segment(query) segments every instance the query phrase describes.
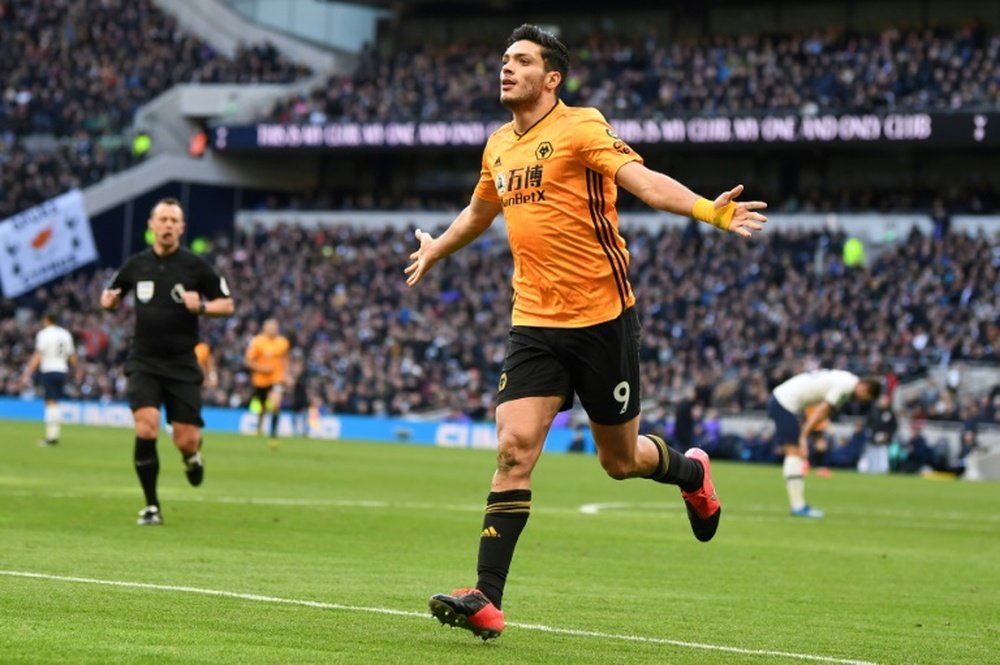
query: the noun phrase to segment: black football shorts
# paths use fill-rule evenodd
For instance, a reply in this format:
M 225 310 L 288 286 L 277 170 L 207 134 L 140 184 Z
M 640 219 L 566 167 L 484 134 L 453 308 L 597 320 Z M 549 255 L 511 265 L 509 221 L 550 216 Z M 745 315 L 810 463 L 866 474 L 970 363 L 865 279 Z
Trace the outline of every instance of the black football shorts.
M 201 417 L 202 397 L 202 385 L 198 382 L 184 381 L 164 377 L 141 371 L 134 371 L 128 374 L 127 394 L 132 411 L 144 407 L 165 408 L 167 422 L 188 424 L 204 427 L 204 422 Z
M 513 326 L 510 331 L 508 345 L 497 393 L 497 404 L 520 398 L 535 396 L 561 396 L 565 399 L 560 411 L 572 408 L 574 392 L 591 420 L 602 425 L 624 424 L 640 413 L 639 360 L 639 321 L 634 308 L 629 308 L 614 320 L 582 328 L 557 328 L 526 326 Z

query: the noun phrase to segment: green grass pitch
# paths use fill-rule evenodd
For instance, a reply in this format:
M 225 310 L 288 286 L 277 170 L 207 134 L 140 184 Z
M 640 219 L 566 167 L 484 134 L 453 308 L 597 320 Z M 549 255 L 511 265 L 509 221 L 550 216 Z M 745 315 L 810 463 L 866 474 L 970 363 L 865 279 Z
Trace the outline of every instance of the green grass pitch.
M 164 435 L 159 440 L 164 527 L 138 527 L 133 523 L 143 503 L 131 463 L 132 433 L 124 429 L 65 427 L 59 447 L 38 449 L 39 423 L 1 422 L 0 435 L 0 663 L 450 663 L 473 664 L 744 663 L 1000 663 L 1000 486 L 908 477 L 864 477 L 847 472 L 806 480 L 810 502 L 828 511 L 826 520 L 806 521 L 789 518 L 779 468 L 720 462 L 713 469 L 725 512 L 715 541 L 702 545 L 692 537 L 677 489 L 640 480 L 616 482 L 605 477 L 594 456 L 544 455 L 536 471 L 532 515 L 515 556 L 504 605 L 509 628 L 498 640 L 485 643 L 462 631 L 444 629 L 426 613 L 430 594 L 473 583 L 482 510 L 493 465 L 492 452 L 401 445 L 288 439 L 273 453 L 260 438 L 206 435 L 206 482 L 200 489 L 187 486 L 178 455 Z

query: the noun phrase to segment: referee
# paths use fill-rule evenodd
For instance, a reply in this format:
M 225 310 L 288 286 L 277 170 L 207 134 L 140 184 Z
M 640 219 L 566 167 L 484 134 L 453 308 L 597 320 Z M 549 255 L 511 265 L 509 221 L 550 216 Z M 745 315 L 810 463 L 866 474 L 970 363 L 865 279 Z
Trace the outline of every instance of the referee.
M 134 290 L 135 329 L 125 367 L 128 383 L 128 395 L 135 422 L 134 465 L 146 499 L 146 506 L 139 514 L 138 525 L 160 525 L 162 520 L 156 485 L 159 468 L 156 443 L 159 430 L 161 405 L 166 411 L 166 419 L 172 426 L 174 444 L 182 454 L 188 481 L 195 486 L 202 484 L 204 470 L 201 455 L 201 386 L 203 378 L 194 350 L 199 339 L 198 316 L 224 317 L 233 314 L 234 306 L 226 280 L 203 259 L 179 245 L 185 228 L 184 213 L 178 199 L 164 198 L 153 207 L 147 224 L 154 235 L 151 248 L 133 256 L 115 273 L 100 299 L 101 307 L 112 312 L 120 306 L 123 294 Z

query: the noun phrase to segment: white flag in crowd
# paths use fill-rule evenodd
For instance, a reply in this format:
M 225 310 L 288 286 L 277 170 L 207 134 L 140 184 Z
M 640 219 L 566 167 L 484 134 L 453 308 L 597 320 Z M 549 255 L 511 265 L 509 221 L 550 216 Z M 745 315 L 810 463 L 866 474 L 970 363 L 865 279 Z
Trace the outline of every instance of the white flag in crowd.
M 15 297 L 66 273 L 98 259 L 91 228 L 82 193 L 77 189 L 64 194 L 0 222 L 0 285 L 6 297 Z

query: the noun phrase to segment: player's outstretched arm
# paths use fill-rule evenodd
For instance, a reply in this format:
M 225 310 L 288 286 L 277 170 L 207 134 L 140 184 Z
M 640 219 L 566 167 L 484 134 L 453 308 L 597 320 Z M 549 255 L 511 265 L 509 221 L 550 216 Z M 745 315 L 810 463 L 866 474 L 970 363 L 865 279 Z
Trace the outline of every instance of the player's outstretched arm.
M 473 196 L 468 206 L 461 211 L 446 231 L 436 238 L 418 228 L 414 234 L 420 246 L 410 256 L 411 263 L 403 270 L 407 276 L 406 284 L 411 287 L 419 282 L 427 271 L 440 259 L 460 249 L 479 236 L 488 228 L 502 209 L 498 202 L 491 202 Z
M 766 203 L 761 201 L 740 202 L 735 199 L 743 192 L 743 186 L 739 185 L 721 194 L 713 201 L 700 197 L 680 182 L 664 174 L 649 169 L 639 162 L 632 162 L 620 167 L 616 177 L 617 184 L 639 198 L 650 207 L 684 216 L 692 217 L 726 231 L 736 233 L 744 237 L 750 237 L 754 231 L 761 231 L 767 218 L 757 211 L 767 208 Z

